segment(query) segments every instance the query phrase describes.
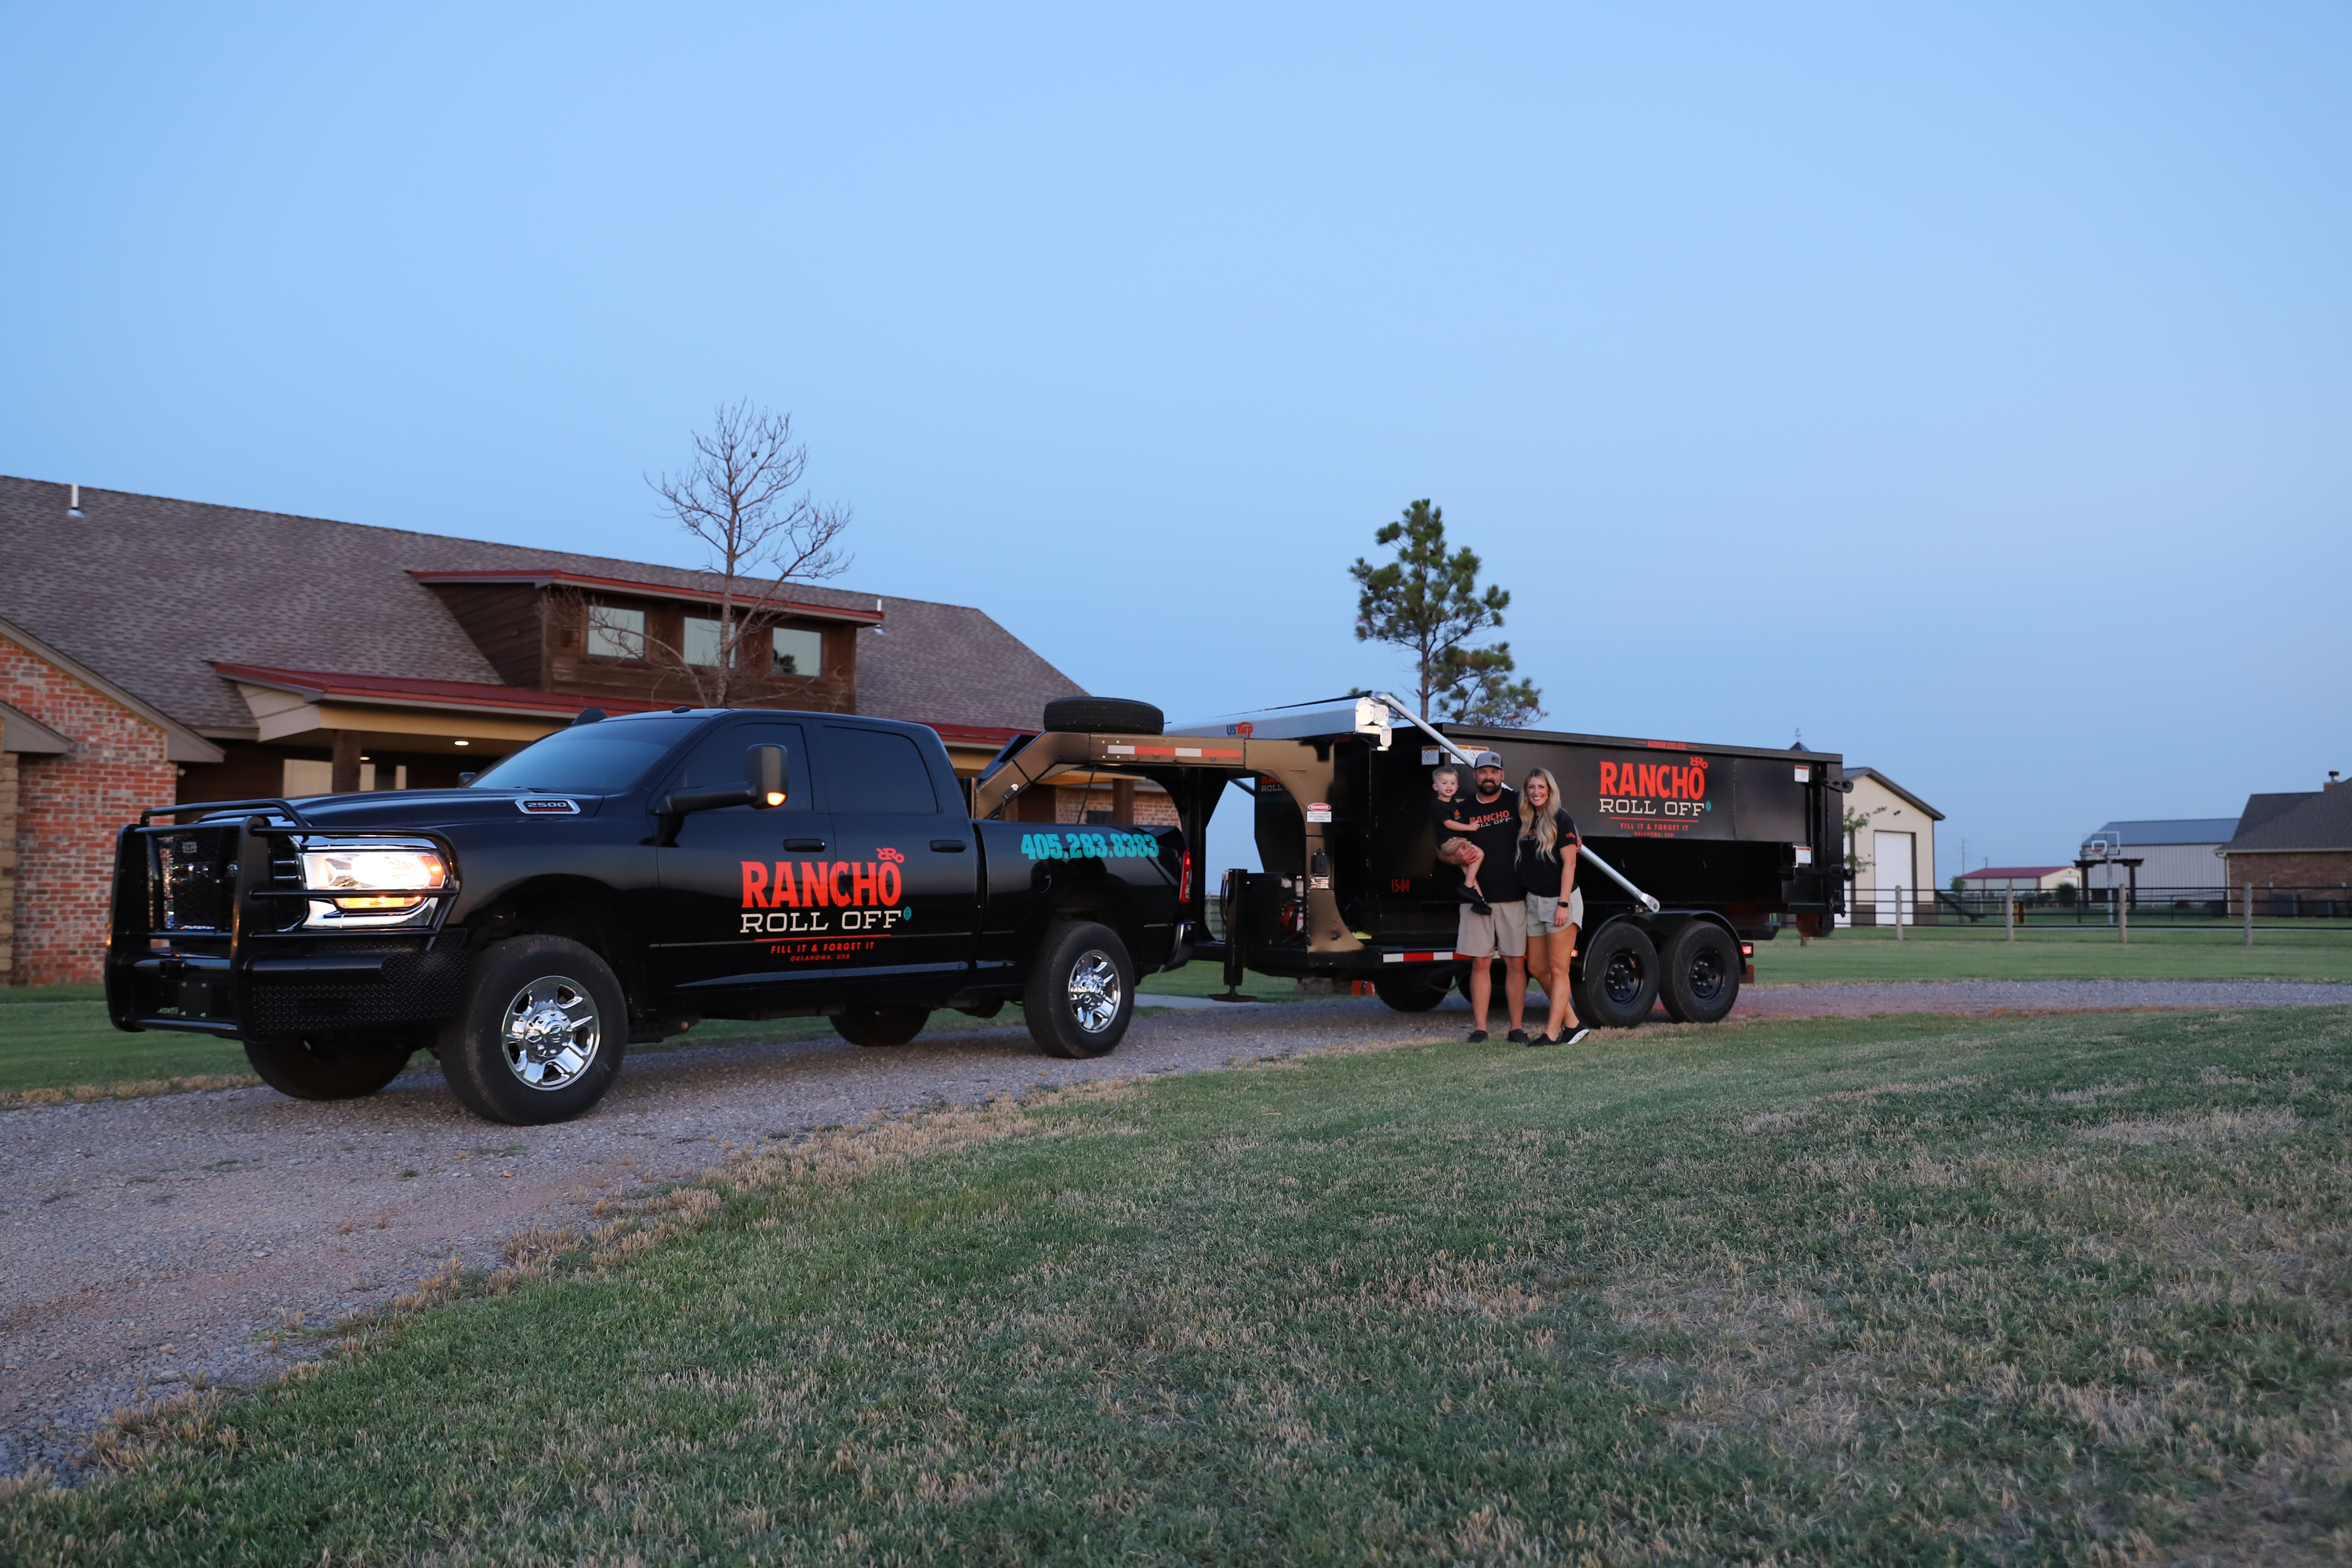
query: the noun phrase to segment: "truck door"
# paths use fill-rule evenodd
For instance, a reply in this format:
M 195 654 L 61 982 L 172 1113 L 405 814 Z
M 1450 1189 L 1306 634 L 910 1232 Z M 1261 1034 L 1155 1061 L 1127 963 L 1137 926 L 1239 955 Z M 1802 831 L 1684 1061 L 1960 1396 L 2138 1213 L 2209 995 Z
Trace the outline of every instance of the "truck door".
M 730 787 L 742 782 L 745 750 L 754 744 L 782 744 L 788 754 L 787 802 L 779 808 L 730 807 L 684 816 L 674 846 L 656 849 L 660 920 L 648 952 L 656 985 L 694 994 L 743 994 L 791 985 L 799 975 L 825 967 L 822 954 L 811 951 L 820 937 L 833 935 L 829 923 L 817 923 L 797 899 L 798 861 L 822 862 L 830 852 L 831 818 L 818 808 L 803 728 L 796 723 L 755 719 L 720 723 L 699 740 L 673 776 L 656 787 L 651 803 L 672 790 Z
M 835 859 L 827 889 L 843 937 L 843 977 L 862 980 L 851 1000 L 893 1000 L 908 992 L 950 989 L 975 954 L 979 911 L 979 859 L 972 826 L 941 756 L 939 766 L 908 733 L 846 723 L 825 723 L 820 767 L 828 803 L 834 805 Z

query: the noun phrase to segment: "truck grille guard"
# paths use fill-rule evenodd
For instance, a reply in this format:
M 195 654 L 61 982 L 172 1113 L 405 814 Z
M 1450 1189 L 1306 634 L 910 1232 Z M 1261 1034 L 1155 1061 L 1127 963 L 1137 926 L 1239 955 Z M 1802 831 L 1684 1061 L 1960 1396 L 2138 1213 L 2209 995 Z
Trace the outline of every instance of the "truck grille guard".
M 430 829 L 330 827 L 312 821 L 288 799 L 268 798 L 153 806 L 119 831 L 104 974 L 110 1018 L 120 1027 L 237 1036 L 250 1016 L 254 980 L 365 980 L 382 973 L 383 938 L 425 937 L 428 950 L 436 942 L 459 889 L 454 847 Z M 431 912 L 415 923 L 336 931 L 306 926 L 299 916 L 308 903 L 352 898 L 351 889 L 312 889 L 304 885 L 300 850 L 304 838 L 330 836 L 338 846 L 381 840 L 429 843 L 449 870 L 442 887 L 398 891 Z M 270 954 L 268 947 L 293 942 L 342 942 L 373 937 L 370 952 Z M 182 998 L 176 1010 L 142 1005 L 147 994 L 170 988 Z M 155 821 L 194 816 L 195 822 Z

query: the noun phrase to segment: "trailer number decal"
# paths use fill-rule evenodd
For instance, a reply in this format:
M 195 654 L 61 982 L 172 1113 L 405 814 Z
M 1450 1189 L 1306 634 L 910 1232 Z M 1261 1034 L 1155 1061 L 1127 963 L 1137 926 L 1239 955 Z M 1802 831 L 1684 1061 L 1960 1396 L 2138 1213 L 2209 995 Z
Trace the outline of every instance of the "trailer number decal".
M 1031 860 L 1051 859 L 1070 860 L 1092 858 L 1160 858 L 1161 847 L 1159 839 L 1150 836 L 1119 832 L 1069 832 L 1024 834 L 1021 841 L 1021 852 Z

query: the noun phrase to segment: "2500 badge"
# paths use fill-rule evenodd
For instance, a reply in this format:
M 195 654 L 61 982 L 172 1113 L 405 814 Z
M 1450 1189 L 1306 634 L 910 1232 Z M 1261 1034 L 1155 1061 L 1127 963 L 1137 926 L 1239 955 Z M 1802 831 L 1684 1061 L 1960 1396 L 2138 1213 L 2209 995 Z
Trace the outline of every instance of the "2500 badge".
M 738 934 L 761 935 L 831 932 L 836 931 L 887 931 L 898 924 L 911 921 L 913 910 L 898 907 L 903 897 L 902 852 L 883 847 L 873 862 L 773 862 L 740 861 L 743 915 Z

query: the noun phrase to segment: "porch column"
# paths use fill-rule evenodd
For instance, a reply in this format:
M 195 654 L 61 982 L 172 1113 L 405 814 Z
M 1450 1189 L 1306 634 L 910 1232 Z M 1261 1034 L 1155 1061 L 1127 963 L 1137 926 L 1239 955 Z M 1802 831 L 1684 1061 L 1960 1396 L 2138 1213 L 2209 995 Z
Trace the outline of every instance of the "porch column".
M 362 746 L 360 732 L 349 730 L 333 731 L 331 760 L 331 792 L 339 794 L 358 792 L 361 786 L 361 760 Z

